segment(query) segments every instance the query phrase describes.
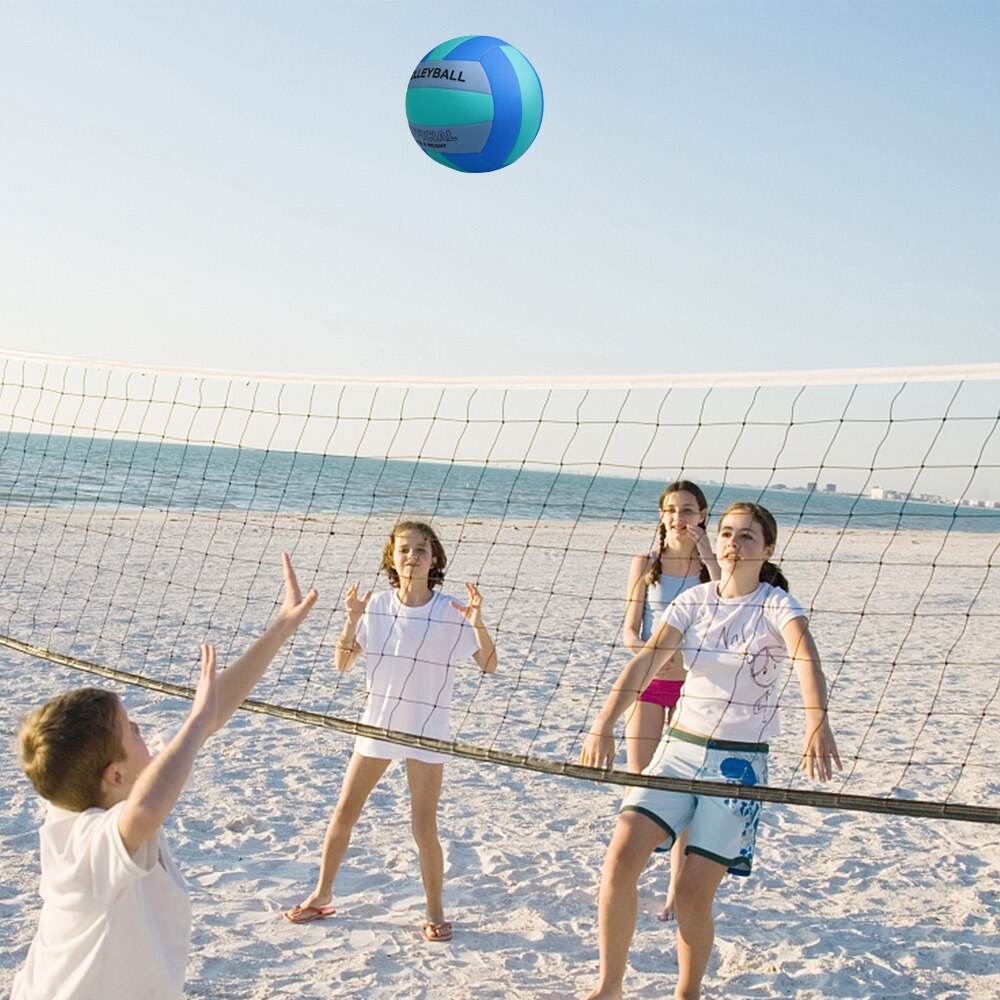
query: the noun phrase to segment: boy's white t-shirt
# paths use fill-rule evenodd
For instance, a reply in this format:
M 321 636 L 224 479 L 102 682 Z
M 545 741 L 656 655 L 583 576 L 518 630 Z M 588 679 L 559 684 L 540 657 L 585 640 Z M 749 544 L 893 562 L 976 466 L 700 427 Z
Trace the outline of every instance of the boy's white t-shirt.
M 779 697 L 784 670 L 790 661 L 781 630 L 793 619 L 807 617 L 801 605 L 783 590 L 762 582 L 752 593 L 736 598 L 721 598 L 716 581 L 686 590 L 671 603 L 662 619 L 683 634 L 679 648 L 683 656 L 686 677 L 673 724 L 687 731 L 720 740 L 763 742 L 780 732 Z
M 15 977 L 11 1000 L 182 1000 L 184 980 L 191 935 L 191 909 L 185 883 L 172 858 L 162 830 L 142 844 L 134 857 L 129 856 L 118 829 L 118 818 L 124 802 L 106 810 L 97 808 L 75 813 L 50 804 L 40 833 L 42 906 L 38 929 L 23 969 Z
M 404 606 L 395 590 L 379 592 L 372 597 L 357 629 L 357 642 L 364 649 L 368 696 L 361 723 L 442 740 L 450 740 L 450 712 L 455 664 L 472 656 L 479 649 L 474 629 L 452 605 L 453 598 L 435 591 L 430 601 L 419 607 Z M 409 758 L 432 763 L 447 762 L 448 756 L 433 751 L 359 736 L 354 749 L 364 756 L 392 760 Z

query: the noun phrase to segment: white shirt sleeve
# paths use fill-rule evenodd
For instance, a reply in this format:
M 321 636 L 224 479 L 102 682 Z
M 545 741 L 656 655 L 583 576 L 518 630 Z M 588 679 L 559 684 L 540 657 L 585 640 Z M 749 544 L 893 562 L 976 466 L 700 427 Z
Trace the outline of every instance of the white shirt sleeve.
M 59 838 L 53 838 L 49 845 L 58 855 L 57 864 L 48 866 L 48 870 L 57 873 L 62 893 L 76 891 L 84 893 L 103 905 L 108 905 L 133 882 L 148 873 L 157 862 L 156 837 L 150 837 L 132 857 L 123 843 L 117 822 L 126 802 L 122 802 L 107 810 L 94 809 L 78 814 L 67 839 L 60 845 Z
M 773 588 L 765 603 L 765 611 L 772 624 L 780 633 L 789 622 L 797 618 L 807 618 L 806 612 L 795 598 L 779 588 Z

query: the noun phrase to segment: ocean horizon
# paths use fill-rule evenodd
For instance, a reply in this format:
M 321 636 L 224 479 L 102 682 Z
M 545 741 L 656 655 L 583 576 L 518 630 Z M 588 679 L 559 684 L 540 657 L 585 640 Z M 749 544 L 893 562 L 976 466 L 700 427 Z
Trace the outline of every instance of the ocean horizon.
M 639 469 L 634 476 L 562 468 L 524 467 L 333 455 L 149 441 L 8 432 L 0 435 L 0 498 L 6 507 L 104 507 L 201 512 L 245 512 L 314 515 L 398 515 L 402 512 L 455 519 L 522 521 L 608 521 L 641 525 L 653 522 L 664 480 L 644 477 Z M 947 530 L 1000 532 L 1000 509 L 907 500 L 874 500 L 863 496 L 699 479 L 693 471 L 688 476 L 702 484 L 714 517 L 732 500 L 749 499 L 767 506 L 782 525 L 867 530 Z

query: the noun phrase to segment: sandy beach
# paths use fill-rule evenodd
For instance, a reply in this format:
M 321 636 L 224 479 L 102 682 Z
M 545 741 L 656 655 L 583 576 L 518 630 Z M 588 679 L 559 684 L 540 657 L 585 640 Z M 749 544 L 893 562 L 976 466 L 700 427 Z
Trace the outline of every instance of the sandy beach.
M 402 771 L 393 768 L 370 799 L 335 889 L 336 917 L 295 927 L 280 918 L 311 886 L 320 843 L 350 752 L 351 736 L 242 712 L 206 747 L 167 830 L 176 859 L 188 878 L 194 910 L 194 938 L 186 991 L 191 998 L 571 998 L 586 995 L 597 973 L 597 876 L 614 823 L 620 788 L 461 759 L 447 768 L 441 818 L 446 855 L 445 901 L 456 936 L 447 946 L 421 941 L 422 899 Z M 200 640 L 216 641 L 224 661 L 262 627 L 279 593 L 278 552 L 291 551 L 303 583 L 321 589 L 320 605 L 255 694 L 264 700 L 358 719 L 364 692 L 361 670 L 338 679 L 329 665 L 330 639 L 343 618 L 338 606 L 348 581 L 373 585 L 386 523 L 379 519 L 229 515 L 219 518 L 174 514 L 9 510 L 0 529 L 2 633 L 81 658 L 186 684 Z M 1000 989 L 1000 827 L 779 805 L 766 805 L 753 877 L 725 880 L 717 905 L 717 948 L 706 982 L 705 997 L 996 997 Z M 808 606 L 833 693 L 834 724 L 845 764 L 844 792 L 989 805 L 997 802 L 996 647 L 995 535 L 924 533 L 799 531 L 784 535 L 778 547 L 794 593 Z M 496 678 L 462 677 L 455 694 L 454 735 L 461 742 L 556 760 L 575 760 L 581 733 L 625 660 L 618 644 L 627 559 L 650 542 L 648 529 L 600 524 L 513 524 L 437 522 L 452 562 L 446 590 L 460 594 L 463 579 L 478 580 L 502 658 Z M 101 680 L 36 658 L 4 652 L 0 754 L 8 792 L 0 813 L 0 994 L 6 995 L 37 924 L 39 802 L 17 768 L 14 738 L 21 715 L 55 693 Z M 626 996 L 669 997 L 675 964 L 672 928 L 657 921 L 667 862 L 654 857 L 644 877 Z M 795 685 L 786 688 L 785 730 L 774 750 L 772 784 L 809 787 L 795 775 L 800 726 Z M 184 701 L 116 685 L 148 734 L 178 722 Z

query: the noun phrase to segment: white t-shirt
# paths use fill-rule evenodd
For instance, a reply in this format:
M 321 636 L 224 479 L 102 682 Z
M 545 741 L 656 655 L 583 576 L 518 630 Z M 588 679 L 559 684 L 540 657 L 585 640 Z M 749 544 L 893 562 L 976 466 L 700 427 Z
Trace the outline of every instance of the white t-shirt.
M 478 649 L 474 628 L 451 605 L 453 598 L 435 591 L 430 601 L 419 607 L 409 607 L 400 602 L 396 590 L 379 592 L 372 597 L 357 629 L 357 641 L 366 654 L 367 701 L 362 719 L 365 724 L 443 740 L 450 740 L 450 708 L 456 663 L 473 655 Z M 354 749 L 365 756 L 392 760 L 409 758 L 434 763 L 446 762 L 449 756 L 428 750 L 359 736 Z
M 712 582 L 689 589 L 678 596 L 664 614 L 664 620 L 683 634 L 680 646 L 687 674 L 674 722 L 681 729 L 715 739 L 760 743 L 780 732 L 778 697 L 782 676 L 789 659 L 781 631 L 790 621 L 806 615 L 800 604 L 783 590 L 762 582 L 751 594 L 736 598 L 720 598 L 717 583 Z
M 38 928 L 23 969 L 15 977 L 11 1000 L 181 1000 L 191 933 L 191 908 L 184 881 L 171 856 L 162 830 L 142 844 L 134 857 L 129 856 L 117 827 L 124 801 L 107 810 L 96 808 L 74 813 L 50 804 L 40 833 L 42 906 Z

